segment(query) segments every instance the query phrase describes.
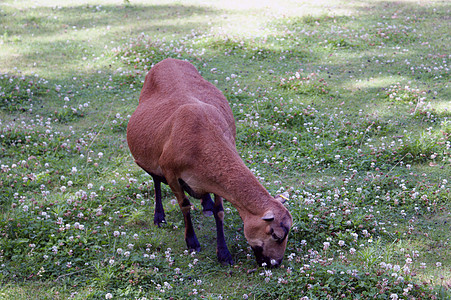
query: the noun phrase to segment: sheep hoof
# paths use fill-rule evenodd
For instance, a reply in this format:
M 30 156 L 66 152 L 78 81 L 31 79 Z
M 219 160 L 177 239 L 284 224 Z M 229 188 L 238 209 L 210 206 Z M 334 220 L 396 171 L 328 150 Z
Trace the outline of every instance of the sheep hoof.
M 159 213 L 155 213 L 154 218 L 154 224 L 158 226 L 158 228 L 159 226 L 160 228 L 163 223 L 166 223 L 164 212 L 163 214 Z
M 185 240 L 189 251 L 192 252 L 200 252 L 201 250 L 200 244 L 195 236 L 193 237 L 195 238 L 186 238 Z
M 195 252 L 196 252 L 196 253 L 201 251 L 201 247 L 199 246 L 200 247 L 195 247 L 193 248 L 189 247 L 189 252 L 192 252 L 190 253 Z
M 217 252 L 218 261 L 223 265 L 233 265 L 234 263 L 234 262 L 230 253 L 227 248 L 223 249 L 219 249 L 218 247 Z

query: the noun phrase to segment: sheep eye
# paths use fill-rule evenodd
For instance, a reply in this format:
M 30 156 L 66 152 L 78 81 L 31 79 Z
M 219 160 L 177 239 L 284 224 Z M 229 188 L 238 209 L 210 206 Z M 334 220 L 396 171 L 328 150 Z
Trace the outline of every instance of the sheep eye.
M 289 230 L 285 225 L 281 223 L 281 227 L 284 231 L 284 233 L 283 237 L 280 237 L 274 233 L 274 231 L 271 227 L 270 233 L 272 237 L 278 244 L 282 244 L 283 242 L 286 238 L 288 234 Z
M 284 238 L 280 237 L 275 233 L 274 234 L 274 230 L 272 227 L 269 232 L 270 235 L 271 233 L 271 237 L 277 242 L 280 243 L 282 242 Z
M 279 238 L 275 233 L 272 233 L 272 238 L 276 240 L 277 241 L 281 240 L 280 236 Z

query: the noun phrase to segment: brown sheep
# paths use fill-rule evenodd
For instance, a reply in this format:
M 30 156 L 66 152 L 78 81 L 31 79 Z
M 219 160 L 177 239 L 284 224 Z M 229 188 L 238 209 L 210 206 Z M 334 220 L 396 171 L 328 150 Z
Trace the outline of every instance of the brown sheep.
M 174 59 L 165 59 L 154 66 L 146 76 L 137 107 L 128 124 L 127 137 L 129 148 L 137 164 L 154 178 L 155 190 L 155 208 L 154 223 L 158 225 L 166 220 L 161 200 L 161 182 L 168 184 L 175 195 L 184 217 L 186 242 L 189 250 L 200 251 L 200 245 L 195 234 L 190 215 L 191 204 L 184 192 L 201 199 L 205 212 L 213 212 L 216 221 L 217 233 L 217 256 L 220 263 L 233 264 L 232 257 L 226 245 L 223 228 L 223 198 L 227 199 L 238 211 L 243 221 L 245 237 L 254 251 L 258 264 L 265 263 L 269 266 L 278 266 L 283 258 L 287 241 L 287 236 L 292 224 L 292 218 L 289 212 L 283 205 L 281 199 L 272 197 L 245 165 L 235 147 L 236 128 L 233 115 L 227 100 L 217 88 L 202 77 L 193 65 L 188 62 Z M 210 197 L 210 193 L 214 193 L 214 204 Z

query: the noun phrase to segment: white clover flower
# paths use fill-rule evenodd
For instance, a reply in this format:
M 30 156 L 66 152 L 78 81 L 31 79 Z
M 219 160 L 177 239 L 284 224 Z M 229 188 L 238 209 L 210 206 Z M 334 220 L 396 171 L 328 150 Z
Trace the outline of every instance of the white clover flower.
M 114 231 L 113 234 L 114 237 L 118 237 L 120 234 L 120 232 L 118 231 Z
M 402 269 L 405 275 L 410 274 L 410 268 L 406 265 L 405 266 L 404 265 Z
M 122 248 L 118 248 L 116 251 L 119 255 L 123 253 L 123 249 Z
M 114 296 L 110 293 L 108 293 L 105 295 L 105 299 L 112 299 L 113 297 Z

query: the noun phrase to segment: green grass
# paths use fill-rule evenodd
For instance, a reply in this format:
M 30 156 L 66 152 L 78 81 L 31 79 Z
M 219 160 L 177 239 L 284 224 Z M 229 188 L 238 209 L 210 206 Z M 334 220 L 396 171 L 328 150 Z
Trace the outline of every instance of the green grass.
M 450 297 L 450 267 L 451 90 L 449 86 L 450 4 L 446 1 L 283 1 L 277 4 L 248 1 L 83 1 L 4 1 L 0 6 L 0 299 L 104 299 L 111 294 L 114 299 L 247 299 L 339 299 L 417 299 Z M 216 262 L 214 220 L 203 216 L 198 201 L 192 216 L 203 251 L 192 255 L 185 251 L 182 217 L 168 186 L 162 187 L 168 224 L 159 229 L 153 225 L 153 186 L 151 178 L 135 165 L 127 148 L 125 132 L 128 118 L 135 109 L 145 75 L 154 64 L 168 56 L 191 61 L 206 79 L 215 84 L 229 100 L 237 123 L 237 147 L 244 161 L 272 194 L 289 192 L 288 205 L 294 220 L 282 269 L 269 270 L 258 267 L 243 234 L 241 220 L 232 205 L 226 203 L 225 233 L 235 266 L 225 267 Z

